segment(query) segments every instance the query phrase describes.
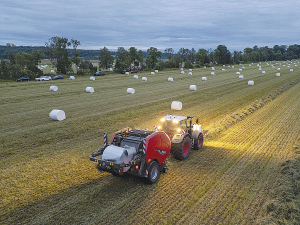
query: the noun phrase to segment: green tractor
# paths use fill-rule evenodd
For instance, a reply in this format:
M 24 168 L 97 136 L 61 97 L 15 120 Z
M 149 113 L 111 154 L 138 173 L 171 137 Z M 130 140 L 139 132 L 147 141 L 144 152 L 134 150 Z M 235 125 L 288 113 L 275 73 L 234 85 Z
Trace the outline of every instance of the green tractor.
M 162 130 L 168 135 L 171 140 L 171 152 L 173 152 L 175 158 L 179 160 L 183 160 L 187 158 L 190 153 L 192 148 L 196 150 L 202 148 L 203 144 L 203 132 L 201 127 L 198 123 L 198 118 L 194 116 L 181 116 L 167 115 L 161 119 L 162 124 L 159 126 L 153 128 L 156 130 Z

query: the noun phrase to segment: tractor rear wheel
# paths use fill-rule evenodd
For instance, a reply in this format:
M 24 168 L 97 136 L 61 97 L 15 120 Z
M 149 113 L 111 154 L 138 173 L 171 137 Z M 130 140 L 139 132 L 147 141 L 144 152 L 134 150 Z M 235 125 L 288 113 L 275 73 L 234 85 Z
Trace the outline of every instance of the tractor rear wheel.
M 204 139 L 203 140 L 203 135 L 201 132 L 196 139 L 194 141 L 194 149 L 196 150 L 200 150 L 198 149 L 202 148 Z
M 179 160 L 183 160 L 187 158 L 189 155 L 191 151 L 191 138 L 190 140 L 189 136 L 185 136 L 187 137 L 184 137 L 181 143 L 175 145 L 174 148 L 174 157 Z
M 148 171 L 148 175 L 147 179 L 148 183 L 152 184 L 156 182 L 158 180 L 160 173 L 159 165 L 156 161 L 152 161 L 150 167 Z

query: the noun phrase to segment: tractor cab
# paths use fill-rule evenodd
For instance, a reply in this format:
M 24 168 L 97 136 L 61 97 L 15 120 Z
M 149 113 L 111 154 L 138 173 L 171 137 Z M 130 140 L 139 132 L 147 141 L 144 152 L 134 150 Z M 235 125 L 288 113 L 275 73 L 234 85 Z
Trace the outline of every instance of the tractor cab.
M 168 135 L 171 139 L 176 135 L 180 134 L 181 135 L 185 135 L 183 134 L 188 133 L 191 135 L 193 130 L 197 129 L 198 131 L 200 125 L 198 125 L 198 120 L 197 116 L 195 121 L 194 122 L 197 124 L 193 124 L 193 118 L 195 117 L 191 116 L 181 116 L 167 115 L 161 119 L 162 124 L 156 128 L 159 130 L 161 130 L 168 134 Z

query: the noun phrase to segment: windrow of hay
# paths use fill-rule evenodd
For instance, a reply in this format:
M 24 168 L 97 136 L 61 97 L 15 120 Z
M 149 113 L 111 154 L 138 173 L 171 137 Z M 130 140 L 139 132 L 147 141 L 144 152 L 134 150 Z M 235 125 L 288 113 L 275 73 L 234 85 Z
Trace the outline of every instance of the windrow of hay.
M 267 96 L 256 101 L 252 104 L 248 106 L 244 109 L 243 110 L 239 110 L 228 116 L 223 119 L 216 124 L 212 127 L 207 129 L 207 133 L 206 137 L 210 139 L 212 139 L 217 136 L 221 132 L 226 130 L 235 124 L 239 122 L 249 115 L 253 113 L 258 109 L 259 109 L 264 106 L 268 103 L 273 100 L 279 95 L 300 82 L 300 78 L 299 78 L 283 86 L 272 92 Z
M 272 199 L 269 200 L 264 206 L 265 216 L 257 221 L 261 224 L 300 224 L 300 162 L 300 156 L 299 158 L 285 161 L 282 165 L 281 170 L 282 177 L 277 181 L 277 187 L 271 194 Z M 293 147 L 297 149 L 300 145 Z

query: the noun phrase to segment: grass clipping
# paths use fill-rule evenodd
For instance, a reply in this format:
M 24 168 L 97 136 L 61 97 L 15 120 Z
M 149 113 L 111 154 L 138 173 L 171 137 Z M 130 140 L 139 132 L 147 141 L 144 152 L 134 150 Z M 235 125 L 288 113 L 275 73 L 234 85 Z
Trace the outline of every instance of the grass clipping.
M 206 138 L 211 139 L 215 138 L 217 136 L 222 132 L 228 129 L 235 124 L 241 121 L 246 117 L 251 114 L 255 112 L 256 110 L 261 108 L 271 101 L 273 100 L 279 95 L 300 82 L 300 78 L 299 78 L 283 86 L 272 92 L 267 96 L 256 101 L 252 104 L 247 107 L 243 110 L 240 110 L 232 114 L 227 116 L 216 124 L 213 125 L 213 127 L 208 127 L 208 130 L 204 131 L 207 133 Z
M 300 224 L 300 162 L 300 158 L 295 159 L 286 161 L 282 165 L 281 171 L 282 177 L 278 181 L 278 185 L 271 195 L 273 199 L 267 202 L 264 208 L 266 216 L 258 220 L 259 224 Z

